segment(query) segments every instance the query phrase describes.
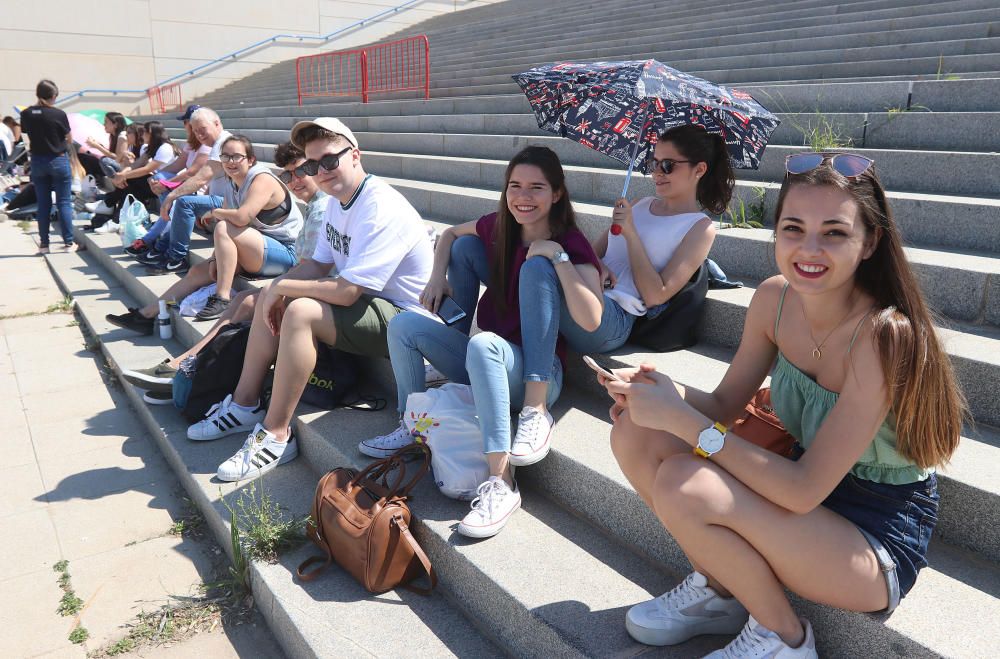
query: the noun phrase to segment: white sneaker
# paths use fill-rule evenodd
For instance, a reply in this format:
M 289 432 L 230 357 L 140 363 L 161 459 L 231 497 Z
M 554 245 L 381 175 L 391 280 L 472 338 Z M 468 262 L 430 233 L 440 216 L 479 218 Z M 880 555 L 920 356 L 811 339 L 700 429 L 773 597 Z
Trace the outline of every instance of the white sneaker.
M 626 616 L 626 629 L 635 640 L 648 645 L 661 646 L 679 644 L 695 636 L 705 634 L 737 634 L 749 618 L 746 609 L 734 598 L 723 598 L 713 589 L 709 587 L 705 576 L 695 570 L 673 589 L 661 596 L 634 606 L 629 609 Z
M 501 477 L 492 476 L 477 488 L 477 496 L 471 503 L 471 510 L 463 519 L 457 528 L 457 532 L 467 537 L 476 538 L 485 538 L 494 536 L 503 528 L 511 516 L 521 506 L 521 497 L 516 482 L 513 491 Z
M 107 206 L 103 199 L 95 202 L 85 203 L 84 206 L 87 211 L 95 214 L 108 215 L 113 214 L 114 208 Z
M 120 226 L 118 222 L 113 221 L 109 221 L 94 230 L 94 234 L 102 234 L 119 233 Z
M 256 477 L 296 458 L 298 454 L 297 443 L 291 433 L 285 442 L 277 441 L 275 435 L 258 423 L 248 437 L 243 446 L 237 453 L 219 466 L 217 476 L 220 480 L 232 482 Z
M 187 438 L 194 441 L 209 441 L 218 439 L 231 434 L 250 432 L 258 423 L 263 421 L 266 411 L 259 405 L 249 412 L 236 406 L 232 401 L 231 393 L 221 402 L 211 407 L 206 414 L 206 418 L 190 426 L 187 431 Z
M 358 446 L 358 450 L 364 455 L 376 458 L 384 458 L 391 455 L 401 448 L 414 442 L 414 437 L 401 420 L 400 425 L 394 430 L 388 434 L 361 441 Z
M 448 378 L 436 368 L 433 365 L 429 364 L 425 364 L 425 386 L 431 387 L 440 385 L 448 382 Z
M 509 460 L 511 465 L 518 466 L 527 466 L 540 461 L 548 454 L 551 446 L 550 441 L 554 422 L 552 417 L 547 411 L 543 414 L 535 407 L 524 407 L 519 415 L 517 430 L 513 439 Z
M 800 618 L 805 634 L 804 639 L 799 647 L 793 648 L 784 643 L 776 633 L 763 626 L 750 615 L 746 625 L 737 637 L 725 647 L 707 655 L 706 659 L 819 659 L 815 646 L 815 638 L 810 623 L 804 618 Z

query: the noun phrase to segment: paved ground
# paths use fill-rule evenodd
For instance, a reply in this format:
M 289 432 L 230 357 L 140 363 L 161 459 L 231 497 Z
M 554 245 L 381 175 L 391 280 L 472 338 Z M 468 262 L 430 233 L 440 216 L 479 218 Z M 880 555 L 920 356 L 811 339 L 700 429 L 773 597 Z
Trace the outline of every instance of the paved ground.
M 134 417 L 123 394 L 103 375 L 100 358 L 86 348 L 86 341 L 72 314 L 59 305 L 63 298 L 31 240 L 12 221 L 0 222 L 0 387 L 0 426 L 3 430 L 0 481 L 0 652 L 5 657 L 85 657 L 123 638 L 139 613 L 157 611 L 164 605 L 204 596 L 200 586 L 225 572 L 225 556 L 204 533 L 171 533 L 179 519 L 197 527 L 178 483 L 157 448 Z M 141 648 L 126 656 L 163 657 L 282 657 L 281 652 L 258 614 L 217 616 L 215 628 L 165 646 Z M 70 587 L 81 601 L 81 611 L 71 616 L 57 613 L 63 593 L 54 564 L 65 560 Z M 78 626 L 86 629 L 90 637 L 81 644 L 70 643 L 69 636 Z

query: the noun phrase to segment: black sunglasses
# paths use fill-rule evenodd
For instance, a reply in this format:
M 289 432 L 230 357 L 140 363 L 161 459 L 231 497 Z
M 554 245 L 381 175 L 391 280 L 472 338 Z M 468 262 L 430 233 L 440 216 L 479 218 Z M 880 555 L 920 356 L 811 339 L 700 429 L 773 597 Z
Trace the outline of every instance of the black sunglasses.
M 293 177 L 302 179 L 307 177 L 301 166 L 300 166 L 292 170 L 282 170 L 278 176 L 279 180 L 287 185 L 291 183 Z
M 659 160 L 653 157 L 650 157 L 647 162 L 647 168 L 650 174 L 659 171 L 666 175 L 670 175 L 672 172 L 676 164 L 685 163 L 693 164 L 696 161 L 682 160 L 677 160 L 667 159 Z
M 354 148 L 348 147 L 336 154 L 327 154 L 318 160 L 308 160 L 294 170 L 294 173 L 298 176 L 315 176 L 318 172 L 320 167 L 329 172 L 337 169 L 340 163 L 340 157 Z
M 856 154 L 824 152 L 806 152 L 786 156 L 785 169 L 788 174 L 796 175 L 803 174 L 818 168 L 826 162 L 837 172 L 848 178 L 857 178 L 875 164 L 872 159 Z

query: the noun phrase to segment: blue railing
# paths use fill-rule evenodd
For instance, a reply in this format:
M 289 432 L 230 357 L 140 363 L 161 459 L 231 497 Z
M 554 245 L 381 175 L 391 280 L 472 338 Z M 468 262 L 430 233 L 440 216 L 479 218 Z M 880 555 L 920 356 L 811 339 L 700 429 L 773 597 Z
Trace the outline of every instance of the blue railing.
M 326 42 L 343 33 L 375 21 L 387 15 L 398 12 L 423 0 L 410 0 L 399 5 L 382 11 L 367 18 L 363 19 L 323 36 L 315 35 L 304 35 L 278 34 L 222 56 L 200 65 L 192 69 L 159 82 L 150 87 L 163 86 L 184 78 L 192 76 L 201 71 L 229 60 L 236 60 L 240 55 L 263 46 L 275 43 L 280 40 L 311 41 Z M 145 94 L 148 88 L 138 89 L 113 89 L 87 88 L 58 100 L 57 105 L 62 105 L 77 98 L 83 97 L 87 94 Z

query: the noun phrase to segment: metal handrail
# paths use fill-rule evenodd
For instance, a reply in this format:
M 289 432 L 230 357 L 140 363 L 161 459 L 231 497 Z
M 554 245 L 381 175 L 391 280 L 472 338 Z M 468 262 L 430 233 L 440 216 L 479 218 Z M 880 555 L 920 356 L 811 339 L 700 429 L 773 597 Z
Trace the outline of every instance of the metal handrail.
M 356 22 L 323 36 L 309 35 L 278 34 L 245 47 L 214 59 L 185 72 L 166 79 L 150 87 L 162 86 L 185 77 L 191 76 L 200 71 L 230 59 L 235 60 L 239 55 L 268 44 L 272 44 L 281 39 L 288 39 L 300 41 L 308 40 L 325 42 L 342 33 L 369 23 L 389 14 L 398 12 L 423 0 L 410 0 L 399 5 L 382 11 L 369 17 Z M 111 89 L 87 88 L 58 100 L 57 105 L 66 103 L 76 98 L 82 97 L 89 93 L 116 94 L 145 94 L 148 88 L 136 89 Z

